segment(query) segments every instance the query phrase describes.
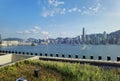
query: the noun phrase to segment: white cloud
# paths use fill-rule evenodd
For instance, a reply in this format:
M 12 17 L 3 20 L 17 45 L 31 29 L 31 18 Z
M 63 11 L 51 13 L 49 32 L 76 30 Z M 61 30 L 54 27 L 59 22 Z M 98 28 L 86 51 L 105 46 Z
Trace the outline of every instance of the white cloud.
M 44 7 L 43 6 L 42 15 L 43 17 L 52 16 L 53 16 L 57 15 L 62 14 L 60 15 L 65 14 L 68 12 L 70 13 L 75 12 L 77 13 L 78 12 L 82 14 L 83 15 L 90 15 L 94 14 L 99 13 L 99 12 L 102 8 L 102 6 L 99 0 L 97 0 L 93 1 L 93 4 L 89 6 L 77 7 L 73 7 L 69 9 L 68 9 L 64 7 L 63 7 L 65 3 L 63 1 L 57 0 L 50 0 L 46 1 L 49 3 Z
M 98 4 L 93 8 L 92 9 L 96 14 L 101 8 L 101 4 L 100 3 L 96 3 Z
M 51 35 L 50 36 L 49 32 L 45 31 L 42 31 L 41 33 L 45 39 L 48 39 Z
M 42 15 L 43 17 L 47 17 L 49 15 L 45 7 L 43 7 Z
M 91 13 L 92 12 L 86 10 L 81 13 L 83 15 L 90 15 Z
M 81 12 L 81 9 L 78 9 L 78 12 Z
M 76 7 L 73 8 L 68 10 L 68 12 L 81 12 L 81 9 L 80 9 Z
M 58 7 L 60 6 L 58 5 L 63 5 L 65 3 L 63 1 L 53 0 L 48 0 L 48 4 L 44 7 L 43 6 L 42 15 L 44 17 L 57 15 L 55 14 L 65 14 L 65 8 Z
M 57 14 L 65 14 L 66 9 L 65 8 L 61 9 L 62 8 L 56 8 L 56 7 L 50 10 L 47 10 L 47 9 L 42 12 L 42 16 L 45 17 L 49 16 L 53 16 Z
M 35 26 L 32 28 L 27 30 L 21 31 L 17 31 L 16 33 L 20 35 L 33 36 L 37 36 L 37 37 L 41 36 L 42 37 L 47 38 L 52 35 L 49 34 L 49 32 L 42 30 L 41 29 L 39 26 Z
M 78 10 L 79 9 L 75 7 L 75 8 L 72 9 L 73 12 L 74 10 L 74 12 Z
M 48 0 L 49 4 L 53 4 L 55 1 L 56 0 Z
M 93 15 L 98 13 L 102 10 L 103 10 L 102 4 L 101 4 L 99 0 L 96 0 L 93 5 L 92 5 L 88 7 L 83 7 L 82 15 Z
M 60 13 L 63 14 L 67 13 L 66 12 L 66 10 L 67 9 L 63 8 Z
M 34 26 L 34 28 L 29 30 L 29 32 L 34 33 L 40 33 L 40 27 L 36 26 Z
M 24 33 L 25 34 L 29 34 L 32 33 L 28 30 L 25 30 Z
M 34 30 L 35 29 L 40 31 L 40 27 L 36 26 L 34 26 Z
M 34 26 L 34 28 L 28 30 L 20 31 L 15 32 L 18 34 L 24 34 L 22 35 L 27 34 L 33 34 L 40 33 L 40 27 L 36 26 Z
M 45 17 L 49 16 L 48 15 L 47 12 L 43 11 L 45 12 L 42 12 L 42 16 Z
M 44 35 L 49 35 L 49 32 L 45 31 L 40 32 Z
M 23 31 L 18 31 L 15 33 L 23 35 L 27 34 L 31 34 L 32 33 L 28 30 L 24 30 L 26 31 L 21 32 Z
M 63 1 L 53 0 L 48 0 L 48 3 L 53 6 L 56 7 L 60 5 L 63 5 L 65 3 Z
M 68 34 L 66 32 L 62 32 L 61 31 L 60 36 L 66 36 Z
M 49 15 L 51 16 L 55 16 L 53 15 L 60 13 L 60 9 L 58 8 L 54 8 L 53 10 L 49 11 Z
M 70 10 L 69 8 L 68 12 L 72 12 L 71 8 Z

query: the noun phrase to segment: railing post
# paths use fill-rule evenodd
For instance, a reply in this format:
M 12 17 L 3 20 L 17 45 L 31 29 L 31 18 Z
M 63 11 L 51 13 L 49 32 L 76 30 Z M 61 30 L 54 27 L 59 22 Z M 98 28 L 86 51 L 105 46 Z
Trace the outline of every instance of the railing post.
M 33 53 L 30 54 L 33 55 Z M 27 53 L 28 53 L 28 52 L 27 51 Z
M 5 53 L 4 49 L 2 52 Z
M 23 54 L 24 56 L 24 54 L 29 55 L 29 53 L 27 52 Z
M 74 55 L 76 56 L 74 57 L 78 59 L 78 55 Z
M 8 52 L 11 53 L 11 51 Z
M 58 53 L 57 55 L 56 53 L 56 57 L 59 57 Z
M 47 53 L 45 53 L 45 56 L 47 56 Z
M 17 54 L 17 51 L 15 51 L 15 54 Z
M 117 59 L 117 61 L 120 61 L 120 56 L 118 56 Z
M 107 56 L 107 61 L 110 61 L 111 59 L 111 57 L 109 56 Z
M 21 52 L 18 53 L 21 54 Z
M 22 52 L 23 56 L 25 53 L 26 52 Z
M 102 56 L 98 56 L 98 60 L 102 60 Z
M 11 52 L 14 54 L 14 51 Z
M 40 53 L 40 56 L 42 56 L 42 53 Z
M 62 55 L 63 59 L 65 56 L 63 53 Z
M 93 56 L 90 56 L 90 59 L 94 59 Z
M 69 53 L 68 58 L 71 58 L 71 55 Z
M 86 57 L 87 56 L 83 55 L 83 59 L 86 59 Z
M 36 52 L 35 55 L 38 55 Z
M 50 54 L 50 57 L 53 57 L 53 54 Z

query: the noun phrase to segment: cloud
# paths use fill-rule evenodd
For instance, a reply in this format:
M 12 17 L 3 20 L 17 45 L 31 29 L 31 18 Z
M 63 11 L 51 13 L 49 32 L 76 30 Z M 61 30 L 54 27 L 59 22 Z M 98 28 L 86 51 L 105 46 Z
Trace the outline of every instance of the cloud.
M 38 26 L 34 26 L 35 31 L 36 30 L 40 30 L 40 27 Z
M 66 10 L 67 9 L 63 8 L 60 13 L 63 14 L 67 13 L 66 12 Z
M 49 32 L 45 31 L 42 31 L 41 33 L 45 39 L 48 39 L 51 35 L 50 36 Z
M 25 34 L 29 34 L 32 33 L 28 30 L 25 30 L 24 33 Z
M 22 31 L 17 31 L 16 33 L 20 35 L 28 35 L 29 37 L 29 35 L 33 36 L 36 35 L 34 36 L 39 35 L 37 36 L 41 35 L 46 38 L 47 36 L 47 38 L 52 35 L 49 34 L 49 32 L 42 30 L 41 29 L 39 26 L 35 26 L 31 29 L 30 29 Z
M 76 7 L 73 8 L 68 10 L 68 12 L 81 12 L 81 9 L 80 9 Z
M 78 7 L 77 9 L 76 7 L 71 10 L 73 11 L 77 11 Z
M 40 32 L 44 35 L 49 35 L 49 32 L 45 31 Z
M 92 11 L 96 13 L 101 9 L 101 4 L 100 3 L 96 3 L 98 4 L 90 10 L 94 10 Z
M 66 36 L 68 34 L 66 32 L 62 32 L 61 31 L 60 36 Z
M 47 17 L 49 15 L 48 12 L 44 6 L 43 8 L 42 15 L 43 17 Z
M 72 12 L 71 8 L 70 10 L 69 8 L 68 12 Z
M 63 1 L 53 0 L 48 0 L 49 5 L 51 5 L 55 7 L 60 6 L 58 5 L 63 5 L 65 3 Z
M 23 31 L 18 31 L 15 33 L 23 35 L 27 34 L 31 34 L 32 33 L 28 30 L 24 30 L 26 31 L 21 32 Z
M 20 34 L 24 34 L 22 35 L 29 34 L 33 34 L 40 33 L 40 27 L 36 26 L 35 26 L 31 29 L 22 31 L 18 31 L 15 33 Z
M 99 13 L 103 8 L 101 2 L 100 4 L 100 0 L 96 0 L 94 4 L 91 6 L 87 7 L 83 7 L 83 11 L 81 12 L 83 16 L 84 15 L 93 15 Z
M 78 9 L 78 12 L 81 12 L 81 9 Z
M 36 26 L 33 27 L 35 28 L 30 29 L 29 32 L 34 33 L 40 33 L 40 27 Z
M 79 7 L 73 7 L 69 8 L 65 7 L 65 2 L 58 0 L 47 0 L 46 4 L 47 3 L 43 8 L 42 11 L 42 17 L 46 17 L 51 16 L 52 17 L 56 15 L 61 15 L 65 14 L 69 12 L 69 13 L 76 12 L 77 14 L 77 12 L 82 14 L 83 15 L 90 15 L 99 13 L 99 12 L 102 8 L 102 6 L 100 2 L 100 0 L 94 0 L 96 1 L 93 0 L 93 1 L 92 5 L 87 4 L 90 6 L 83 5 L 85 6 Z
M 64 5 L 64 2 L 63 1 L 53 0 L 48 0 L 48 4 L 45 5 L 45 7 L 43 7 L 42 11 L 42 15 L 41 13 L 42 17 L 53 16 L 57 14 L 65 14 L 66 9 L 64 8 L 59 7 L 60 5 Z

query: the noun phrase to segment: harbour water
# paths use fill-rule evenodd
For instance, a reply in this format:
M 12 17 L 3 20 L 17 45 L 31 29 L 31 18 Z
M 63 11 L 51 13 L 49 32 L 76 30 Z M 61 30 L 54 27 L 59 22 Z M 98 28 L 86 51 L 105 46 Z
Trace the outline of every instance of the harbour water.
M 102 56 L 102 60 L 106 60 L 108 55 L 109 56 L 111 57 L 111 60 L 116 61 L 118 56 L 120 56 L 120 45 L 87 45 L 84 47 L 81 45 L 73 45 L 57 44 L 50 44 L 52 45 L 47 45 L 31 46 L 12 46 L 4 47 L 0 47 L 0 50 L 9 51 L 14 51 L 23 52 L 36 53 L 40 54 L 41 53 L 44 55 L 46 52 L 48 55 L 53 54 L 54 57 L 56 55 L 54 54 L 59 54 L 60 58 L 63 53 L 66 56 L 64 57 L 68 57 L 68 55 L 71 55 L 72 59 L 73 57 L 74 59 L 75 55 L 78 55 L 78 58 L 82 58 L 83 55 L 86 56 L 87 59 L 90 59 L 90 56 L 92 56 L 95 58 L 93 59 L 98 59 L 98 56 Z

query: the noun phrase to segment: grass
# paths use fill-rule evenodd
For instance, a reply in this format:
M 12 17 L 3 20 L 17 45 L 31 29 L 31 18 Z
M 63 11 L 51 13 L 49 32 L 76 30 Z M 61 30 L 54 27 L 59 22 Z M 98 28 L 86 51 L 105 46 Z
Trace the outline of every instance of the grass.
M 0 81 L 15 81 L 17 78 L 22 77 L 26 78 L 27 80 L 28 81 L 118 81 L 120 77 L 120 69 L 105 70 L 95 66 L 92 66 L 88 64 L 82 65 L 77 63 L 71 64 L 72 63 L 58 62 L 49 61 L 35 60 L 28 60 L 21 62 L 17 63 L 14 65 L 5 67 L 0 69 Z M 37 69 L 35 68 L 40 69 L 40 75 L 39 73 L 40 77 L 38 78 L 34 77 L 34 69 Z

